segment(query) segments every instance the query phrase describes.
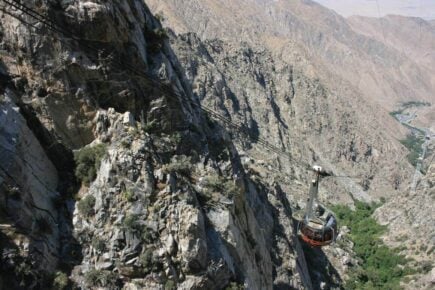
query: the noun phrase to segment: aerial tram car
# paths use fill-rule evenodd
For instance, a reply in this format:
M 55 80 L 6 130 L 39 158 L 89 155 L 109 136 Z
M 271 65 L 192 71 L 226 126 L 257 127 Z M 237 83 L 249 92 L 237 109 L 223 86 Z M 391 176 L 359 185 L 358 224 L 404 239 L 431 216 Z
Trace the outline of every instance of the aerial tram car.
M 298 236 L 306 243 L 313 247 L 320 247 L 328 245 L 335 241 L 337 233 L 337 220 L 333 212 L 325 207 L 325 206 L 318 201 L 318 196 L 319 182 L 322 177 L 329 176 L 331 175 L 322 169 L 322 167 L 314 165 L 313 170 L 315 174 L 315 178 L 311 182 L 309 193 L 309 198 L 303 216 L 299 219 L 298 226 Z

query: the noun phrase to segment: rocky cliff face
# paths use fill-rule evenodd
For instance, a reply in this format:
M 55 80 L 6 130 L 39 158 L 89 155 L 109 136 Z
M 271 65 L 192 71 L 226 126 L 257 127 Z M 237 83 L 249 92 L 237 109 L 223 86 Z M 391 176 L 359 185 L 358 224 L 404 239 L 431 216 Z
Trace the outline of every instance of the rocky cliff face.
M 331 169 L 338 175 L 361 174 L 358 180 L 343 178 L 332 180 L 325 180 L 320 194 L 323 201 L 333 203 L 339 201 L 351 203 L 353 198 L 367 201 L 406 191 L 409 166 L 399 158 L 401 150 L 385 132 L 377 132 L 366 125 L 356 112 L 368 106 L 355 97 L 353 105 L 341 94 L 327 89 L 319 80 L 309 77 L 296 67 L 290 66 L 275 57 L 270 51 L 244 43 L 240 45 L 219 40 L 201 41 L 193 34 L 184 34 L 171 41 L 181 63 L 185 66 L 187 77 L 191 80 L 194 92 L 204 105 L 220 112 L 238 123 L 250 124 L 251 135 L 257 134 L 290 153 L 294 158 L 289 160 L 278 155 L 268 154 L 256 146 L 237 145 L 256 163 L 247 165 L 249 169 L 258 172 L 264 180 L 279 182 L 294 207 L 298 204 L 303 206 L 306 198 L 306 187 L 302 181 L 307 180 L 305 163 L 318 162 Z M 351 246 L 343 250 L 339 247 L 319 251 L 305 250 L 305 255 L 310 258 L 309 269 L 315 288 L 323 287 L 330 288 L 338 287 L 346 275 L 349 264 L 357 264 L 352 260 Z M 373 112 L 365 111 L 365 117 L 370 116 Z
M 394 189 L 394 175 L 401 185 L 395 189 L 406 186 L 403 182 L 409 166 L 397 159 L 402 149 L 386 133 L 373 130 L 374 124 L 366 124 L 366 118 L 372 119 L 375 124 L 376 119 L 364 101 L 357 98 L 358 94 L 349 90 L 349 96 L 329 89 L 319 80 L 308 76 L 296 66 L 287 65 L 266 49 L 243 43 L 239 45 L 218 40 L 201 42 L 194 34 L 186 34 L 173 41 L 173 46 L 181 63 L 183 63 L 195 93 L 204 105 L 218 111 L 239 123 L 248 124 L 252 135 L 256 134 L 293 155 L 293 160 L 262 153 L 258 146 L 252 150 L 245 148 L 251 156 L 284 169 L 297 178 L 283 178 L 293 183 L 305 176 L 305 165 L 317 160 L 340 175 L 351 170 L 352 174 L 361 176 L 359 185 L 350 179 L 339 180 L 336 195 L 326 197 L 331 200 L 349 197 L 342 188 L 358 199 L 369 200 L 374 197 L 385 196 Z M 288 187 L 297 197 L 298 191 L 293 184 Z M 400 167 L 395 169 L 390 160 L 396 160 Z M 380 168 L 391 168 L 382 172 Z M 270 170 L 269 175 L 274 176 L 274 172 Z
M 390 111 L 396 101 L 432 99 L 429 88 L 433 84 L 430 63 L 433 59 L 430 52 L 433 47 L 432 32 L 423 20 L 388 17 L 379 21 L 344 19 L 310 1 L 150 1 L 153 11 L 163 15 L 165 25 L 180 33 L 182 37 L 172 42 L 194 90 L 203 103 L 242 123 L 249 124 L 252 133 L 259 132 L 261 136 L 292 153 L 300 161 L 309 163 L 315 160 L 330 168 L 339 175 L 353 174 L 363 176 L 358 183 L 347 178 L 327 182 L 328 191 L 321 196 L 328 201 L 345 200 L 349 191 L 356 198 L 368 200 L 372 197 L 383 197 L 392 201 L 376 211 L 380 222 L 391 225 L 391 232 L 387 238 L 395 246 L 406 243 L 407 237 L 398 238 L 398 232 L 410 236 L 415 234 L 413 227 L 404 225 L 403 220 L 410 208 L 432 204 L 426 199 L 427 195 L 410 197 L 408 186 L 413 174 L 397 141 L 406 132 L 389 117 L 383 107 Z M 302 165 L 248 148 L 243 150 L 273 168 L 282 168 L 292 176 L 288 181 L 266 166 L 259 168 L 264 176 L 277 178 L 296 201 L 302 199 L 304 192 L 299 180 L 304 179 Z M 425 233 L 432 232 L 432 215 L 423 209 L 426 214 L 412 214 L 408 221 L 421 225 Z M 427 127 L 433 126 L 431 107 L 418 112 L 419 123 Z M 416 37 L 416 25 L 425 37 L 416 50 L 408 48 L 420 42 L 407 42 L 408 36 Z M 420 261 L 425 260 L 423 251 L 407 248 L 406 252 Z M 346 255 L 338 255 L 336 268 L 343 274 Z M 337 261 L 334 253 L 341 249 L 327 249 L 328 259 Z M 403 26 L 399 34 L 394 31 Z M 380 35 L 383 28 L 385 36 Z
M 116 2 L 98 1 L 65 1 L 53 2 L 31 1 L 25 4 L 72 33 L 75 37 L 50 31 L 46 25 L 31 26 L 32 18 L 7 6 L 1 14 L 1 165 L 1 289 L 48 289 L 52 283 L 58 288 L 67 287 L 121 289 L 221 289 L 225 287 L 259 289 L 312 287 L 305 260 L 295 233 L 289 203 L 279 184 L 262 178 L 257 172 L 245 172 L 244 164 L 250 160 L 241 159 L 226 129 L 199 112 L 197 97 L 192 91 L 160 25 L 141 1 Z M 179 93 L 169 96 L 148 79 L 149 74 Z
M 170 23 L 182 23 L 189 33 L 177 35 L 163 28 L 142 1 L 27 1 L 27 5 L 66 31 L 60 33 L 49 30 L 47 24 L 35 23 L 31 17 L 7 6 L 0 14 L 0 170 L 1 266 L 0 289 L 39 289 L 77 287 L 84 289 L 297 289 L 340 288 L 351 256 L 338 247 L 312 253 L 299 244 L 292 215 L 306 201 L 307 164 L 320 163 L 338 175 L 357 175 L 358 179 L 344 178 L 325 181 L 320 196 L 323 201 L 352 203 L 353 198 L 369 201 L 399 195 L 406 191 L 413 168 L 402 158 L 407 152 L 396 140 L 402 129 L 346 81 L 336 77 L 322 77 L 327 68 L 296 41 L 285 41 L 277 34 L 270 46 L 263 46 L 249 39 L 260 34 L 251 29 L 239 30 L 252 22 L 243 15 L 239 22 L 221 27 L 216 15 L 223 15 L 231 1 L 160 2 L 167 7 L 165 15 Z M 246 124 L 251 138 L 220 123 L 200 109 L 200 104 L 240 124 Z M 259 144 L 260 137 L 289 154 L 289 158 L 269 152 Z M 258 6 L 248 6 L 242 11 L 258 20 Z M 236 41 L 227 35 L 239 32 L 247 41 Z M 273 23 L 257 26 L 260 32 L 268 32 Z M 199 10 L 189 22 L 191 5 Z M 276 10 L 285 24 L 291 18 Z M 266 8 L 270 1 L 255 1 Z M 295 29 L 306 28 L 305 19 Z M 388 206 L 400 203 L 395 197 Z M 180 7 L 175 18 L 173 7 Z M 389 217 L 378 217 L 393 224 Z

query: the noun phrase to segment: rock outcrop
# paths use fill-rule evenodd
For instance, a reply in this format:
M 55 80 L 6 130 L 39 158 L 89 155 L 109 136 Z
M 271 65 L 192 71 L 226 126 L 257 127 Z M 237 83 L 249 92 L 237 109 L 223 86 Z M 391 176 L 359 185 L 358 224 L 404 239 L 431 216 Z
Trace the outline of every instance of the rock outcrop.
M 263 180 L 254 173 L 246 173 L 238 152 L 225 128 L 202 114 L 198 103 L 168 42 L 166 32 L 141 1 L 131 1 L 123 3 L 102 1 L 62 1 L 56 4 L 48 1 L 31 1 L 26 4 L 74 35 L 50 31 L 46 25 L 30 26 L 31 17 L 12 9 L 1 13 L 2 76 L 6 80 L 1 86 L 1 144 L 9 151 L 2 151 L 1 191 L 2 219 L 1 251 L 2 272 L 0 281 L 2 288 L 29 289 L 75 286 L 85 289 L 97 287 L 120 289 L 174 289 L 221 289 L 228 286 L 255 289 L 271 289 L 275 287 L 312 288 L 306 264 L 294 231 L 292 209 L 278 184 Z M 158 79 L 177 94 L 165 92 L 151 78 Z

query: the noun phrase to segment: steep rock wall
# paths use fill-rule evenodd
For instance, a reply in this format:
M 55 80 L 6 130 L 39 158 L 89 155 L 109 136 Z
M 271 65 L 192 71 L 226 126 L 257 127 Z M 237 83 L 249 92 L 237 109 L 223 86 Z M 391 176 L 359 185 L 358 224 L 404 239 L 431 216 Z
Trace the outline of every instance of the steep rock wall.
M 312 288 L 305 261 L 296 238 L 287 197 L 269 180 L 264 180 L 254 172 L 246 174 L 236 150 L 226 130 L 200 113 L 198 100 L 192 92 L 175 55 L 171 50 L 164 31 L 141 1 L 28 1 L 27 5 L 73 33 L 73 37 L 52 32 L 44 25 L 31 26 L 32 18 L 11 9 L 1 12 L 1 39 L 2 111 L 2 142 L 11 152 L 1 156 L 11 163 L 7 170 L 14 174 L 10 178 L 2 171 L 2 205 L 7 221 L 2 229 L 2 267 L 8 265 L 8 271 L 19 273 L 7 281 L 3 270 L 0 281 L 4 285 L 19 289 L 46 288 L 64 271 L 69 279 L 68 284 L 86 288 L 101 287 L 118 289 L 167 288 L 174 284 L 181 289 L 221 289 L 231 284 L 252 289 L 271 289 L 275 287 Z M 73 175 L 72 151 L 103 144 L 107 151 L 97 169 L 95 181 L 81 184 Z M 180 95 L 168 97 L 149 79 L 150 75 L 173 88 Z M 37 265 L 29 268 L 8 262 L 14 250 L 23 265 Z M 39 215 L 51 221 L 42 223 L 38 233 L 34 221 Z M 27 235 L 10 226 L 21 223 Z M 17 193 L 23 202 L 15 201 Z

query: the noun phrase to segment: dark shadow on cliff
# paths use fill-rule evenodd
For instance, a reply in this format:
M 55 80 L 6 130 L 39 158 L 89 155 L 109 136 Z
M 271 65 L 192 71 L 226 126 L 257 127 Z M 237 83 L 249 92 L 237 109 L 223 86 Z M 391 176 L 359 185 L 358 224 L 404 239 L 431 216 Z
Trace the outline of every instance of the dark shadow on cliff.
M 52 163 L 56 167 L 59 177 L 58 191 L 60 195 L 57 200 L 54 200 L 55 206 L 59 211 L 59 219 L 57 222 L 60 234 L 59 264 L 59 268 L 64 271 L 69 273 L 75 265 L 79 265 L 82 259 L 81 252 L 81 247 L 79 243 L 75 238 L 73 234 L 72 216 L 76 201 L 72 197 L 79 189 L 80 185 L 74 174 L 75 164 L 73 152 L 48 131 L 43 125 L 32 109 L 32 108 L 22 103 L 18 103 L 21 111 L 27 122 L 27 124 L 38 140 Z
M 35 211 L 35 217 L 31 226 L 22 220 L 21 212 L 23 204 L 22 195 L 26 189 L 16 177 L 3 170 L 1 172 L 4 178 L 0 187 L 0 192 L 3 196 L 0 200 L 0 214 L 1 222 L 8 227 L 0 231 L 1 268 L 0 279 L 0 289 L 50 289 L 55 274 L 47 271 L 46 258 L 39 248 L 53 248 L 53 254 L 57 259 L 57 270 L 69 274 L 75 265 L 80 264 L 82 259 L 81 247 L 73 235 L 72 212 L 75 202 L 72 196 L 79 190 L 79 185 L 74 175 L 75 164 L 73 154 L 59 139 L 43 125 L 33 109 L 18 99 L 16 103 L 29 128 L 33 133 L 49 159 L 56 168 L 58 175 L 57 198 L 51 198 L 49 201 L 58 212 L 54 213 L 39 207 L 32 200 L 26 201 L 26 205 L 31 211 Z M 25 238 L 28 242 L 28 253 L 17 247 L 14 242 L 15 236 Z M 20 96 L 24 93 L 21 88 L 12 83 L 7 83 L 6 87 L 12 91 L 14 96 Z M 55 248 L 47 242 L 49 236 L 59 241 L 59 246 Z M 32 170 L 32 164 L 21 156 L 15 156 L 22 159 L 23 164 Z M 31 192 L 26 194 L 31 196 Z
M 342 285 L 343 283 L 342 279 L 337 271 L 330 262 L 328 258 L 325 254 L 321 248 L 313 248 L 307 244 L 301 241 L 302 246 L 307 264 L 309 272 L 314 289 L 343 289 Z

